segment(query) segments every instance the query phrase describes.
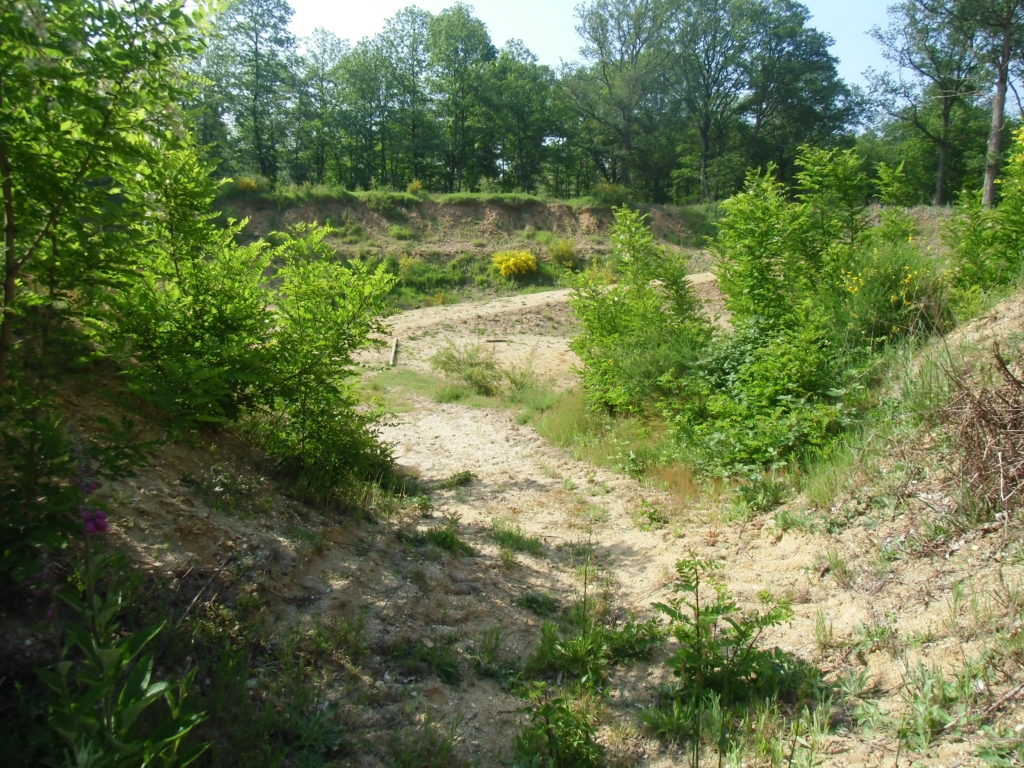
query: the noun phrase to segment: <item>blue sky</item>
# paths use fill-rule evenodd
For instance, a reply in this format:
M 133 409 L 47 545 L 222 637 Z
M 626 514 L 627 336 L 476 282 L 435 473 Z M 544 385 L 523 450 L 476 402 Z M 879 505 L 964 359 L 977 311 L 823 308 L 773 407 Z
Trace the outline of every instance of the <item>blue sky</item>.
M 466 3 L 473 7 L 475 16 L 485 23 L 494 43 L 500 46 L 510 38 L 518 38 L 546 64 L 556 66 L 562 61 L 578 60 L 580 41 L 575 29 L 575 0 L 477 0 Z M 885 68 L 878 47 L 866 32 L 874 25 L 885 26 L 887 18 L 886 9 L 895 0 L 803 0 L 812 15 L 812 26 L 830 35 L 836 42 L 831 52 L 840 60 L 839 70 L 842 77 L 851 84 L 863 84 L 862 73 L 868 67 Z M 455 0 L 356 0 L 289 0 L 295 11 L 292 30 L 299 36 L 308 35 L 315 27 L 322 26 L 353 43 L 364 37 L 371 37 L 381 30 L 385 21 L 403 7 L 414 4 L 434 14 L 452 5 Z

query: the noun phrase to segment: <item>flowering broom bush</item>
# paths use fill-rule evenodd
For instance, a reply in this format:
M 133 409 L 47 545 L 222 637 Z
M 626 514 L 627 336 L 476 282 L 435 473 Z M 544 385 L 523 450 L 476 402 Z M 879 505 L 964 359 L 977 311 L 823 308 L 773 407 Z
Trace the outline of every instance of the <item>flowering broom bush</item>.
M 517 250 L 508 250 L 495 253 L 492 257 L 492 264 L 502 277 L 509 278 L 520 275 L 529 274 L 537 271 L 538 267 L 536 256 L 529 251 Z

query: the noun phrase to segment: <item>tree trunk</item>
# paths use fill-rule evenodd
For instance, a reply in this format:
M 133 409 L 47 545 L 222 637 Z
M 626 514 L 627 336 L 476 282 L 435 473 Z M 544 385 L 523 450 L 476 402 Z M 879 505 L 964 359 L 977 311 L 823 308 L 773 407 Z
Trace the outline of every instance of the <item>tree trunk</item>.
M 1005 100 L 1008 86 L 1009 70 L 1012 53 L 1012 30 L 1008 23 L 1002 32 L 1002 46 L 997 64 L 997 80 L 996 89 L 992 102 L 992 114 L 986 154 L 986 163 L 982 196 L 982 204 L 986 207 L 993 207 L 997 198 L 997 179 L 1000 170 L 1004 121 Z
M 932 204 L 939 207 L 945 203 L 945 189 L 948 170 L 948 162 L 950 146 L 949 139 L 953 101 L 948 95 L 943 97 L 939 140 L 937 143 L 938 155 L 936 169 L 936 179 Z
M 3 179 L 2 190 L 3 194 L 2 207 L 3 214 L 4 260 L 3 303 L 0 309 L 0 391 L 4 388 L 7 382 L 10 357 L 14 347 L 14 311 L 13 307 L 16 297 L 19 266 L 16 256 L 16 242 L 17 232 L 15 216 L 13 187 L 11 179 L 11 167 L 6 151 L 0 146 L 0 173 Z
M 948 168 L 949 145 L 947 141 L 943 141 L 938 144 L 938 156 L 936 170 L 936 179 L 932 204 L 935 206 L 943 206 L 945 201 L 944 192 Z

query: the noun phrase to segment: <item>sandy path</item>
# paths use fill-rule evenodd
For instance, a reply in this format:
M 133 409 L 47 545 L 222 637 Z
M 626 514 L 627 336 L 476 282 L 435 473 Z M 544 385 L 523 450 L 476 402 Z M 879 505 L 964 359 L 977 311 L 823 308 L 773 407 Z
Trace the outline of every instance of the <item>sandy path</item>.
M 628 477 L 575 459 L 539 436 L 532 428 L 515 424 L 513 412 L 495 412 L 456 403 L 441 404 L 417 397 L 412 408 L 382 429 L 381 437 L 392 446 L 399 464 L 431 482 L 470 470 L 478 479 L 466 488 L 444 494 L 437 500 L 440 513 L 457 517 L 470 530 L 489 531 L 494 517 L 512 518 L 528 535 L 537 536 L 553 547 L 581 540 L 588 541 L 618 605 L 633 611 L 646 609 L 655 593 L 670 580 L 674 563 L 687 552 L 669 528 L 641 531 L 634 519 L 645 503 L 664 508 L 673 503 L 667 494 Z M 429 357 L 444 344 L 491 343 L 505 365 L 530 365 L 536 372 L 566 386 L 576 382 L 573 367 L 579 363 L 568 344 L 576 323 L 567 305 L 568 289 L 404 312 L 389 319 L 392 335 L 399 339 L 398 367 L 429 371 Z M 705 292 L 715 287 L 711 272 L 690 276 L 693 283 Z M 572 589 L 572 574 L 555 574 L 551 588 Z M 379 353 L 378 364 L 390 356 L 390 348 Z
M 398 339 L 398 366 L 430 373 L 430 357 L 446 344 L 464 347 L 482 343 L 493 345 L 502 363 L 516 367 L 529 367 L 539 376 L 548 379 L 560 387 L 572 387 L 578 380 L 574 372 L 580 361 L 569 347 L 569 341 L 576 329 L 576 322 L 567 302 L 571 290 L 563 289 L 537 293 L 410 310 L 388 318 L 389 332 L 381 349 L 362 355 L 359 361 L 370 366 L 385 366 L 390 360 L 393 340 Z M 712 272 L 690 275 L 691 282 L 712 313 L 720 314 L 720 300 Z

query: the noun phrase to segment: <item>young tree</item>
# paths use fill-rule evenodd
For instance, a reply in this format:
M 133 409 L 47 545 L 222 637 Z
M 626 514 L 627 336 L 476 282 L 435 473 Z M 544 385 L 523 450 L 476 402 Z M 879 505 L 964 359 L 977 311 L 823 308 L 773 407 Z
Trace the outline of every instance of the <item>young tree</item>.
M 131 248 L 107 247 L 119 233 L 109 225 L 116 212 L 117 179 L 147 173 L 146 155 L 155 147 L 174 143 L 180 115 L 176 106 L 185 99 L 180 63 L 197 53 L 201 40 L 193 16 L 183 12 L 184 0 L 117 0 L 28 0 L 0 5 L 0 185 L 2 191 L 3 291 L 0 320 L 0 390 L 11 380 L 12 359 L 19 345 L 39 342 L 29 323 L 30 314 L 57 314 L 88 302 L 94 290 L 122 279 L 132 256 Z

